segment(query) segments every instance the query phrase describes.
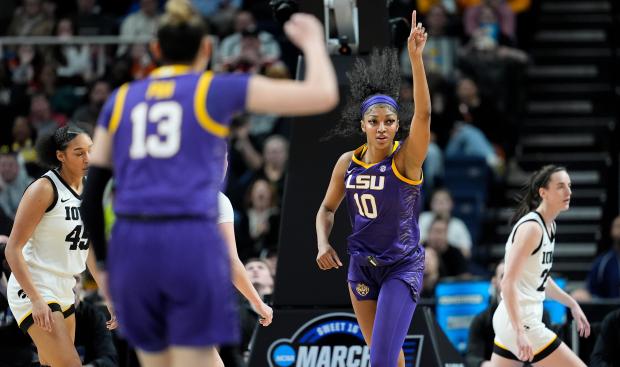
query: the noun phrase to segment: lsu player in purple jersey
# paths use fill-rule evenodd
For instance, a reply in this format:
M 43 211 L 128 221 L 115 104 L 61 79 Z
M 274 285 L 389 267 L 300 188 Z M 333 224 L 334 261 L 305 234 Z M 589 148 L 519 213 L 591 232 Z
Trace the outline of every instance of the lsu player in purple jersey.
M 346 199 L 353 231 L 347 240 L 350 257 L 348 276 L 350 296 L 357 319 L 370 350 L 371 366 L 376 367 L 404 367 L 404 357 L 401 349 L 421 290 L 424 262 L 424 249 L 420 246 L 417 219 L 419 213 L 422 167 L 429 143 L 431 102 L 422 59 L 422 52 L 428 36 L 421 24 L 416 24 L 415 10 L 412 15 L 412 28 L 408 41 L 409 56 L 412 64 L 415 111 L 408 136 L 402 143 L 394 140 L 400 126 L 399 116 L 406 115 L 396 102 L 400 85 L 400 75 L 396 53 L 392 51 L 374 52 L 368 66 L 359 60 L 350 74 L 352 102 L 345 110 L 343 123 L 365 133 L 367 143 L 357 149 L 343 154 L 336 163 L 325 197 L 317 214 L 316 225 L 318 245 L 317 263 L 321 270 L 342 267 L 340 259 L 329 243 L 329 235 L 333 226 L 334 214 L 342 200 Z M 340 130 L 347 130 L 347 125 Z
M 547 297 L 556 300 L 570 309 L 580 336 L 588 337 L 590 333 L 590 324 L 578 303 L 558 286 L 550 275 L 553 261 L 556 233 L 556 218 L 560 213 L 569 209 L 571 194 L 571 179 L 564 166 L 546 165 L 532 175 L 524 189 L 524 193 L 512 220 L 513 227 L 505 246 L 505 271 L 501 282 L 502 298 L 493 316 L 493 328 L 495 333 L 494 348 L 490 363 L 497 367 L 520 367 L 527 361 L 536 366 L 559 366 L 586 367 L 579 357 L 559 339 L 555 333 L 547 328 L 542 322 L 543 302 Z
M 122 333 L 136 347 L 142 366 L 216 366 L 216 345 L 237 342 L 239 331 L 237 326 L 228 252 L 217 225 L 218 197 L 231 115 L 243 110 L 284 115 L 316 114 L 332 109 L 339 99 L 335 74 L 327 53 L 321 24 L 311 15 L 294 14 L 284 27 L 286 35 L 304 54 L 306 60 L 305 81 L 276 80 L 254 75 L 204 73 L 211 48 L 202 18 L 192 7 L 189 0 L 169 0 L 159 23 L 157 39 L 152 45 L 153 52 L 164 66 L 155 70 L 148 78 L 123 85 L 112 93 L 101 112 L 95 133 L 89 181 L 86 186 L 83 210 L 99 260 L 106 257 L 101 201 L 105 185 L 113 173 L 115 181 L 114 208 L 117 220 L 111 234 L 106 272 L 109 288 Z

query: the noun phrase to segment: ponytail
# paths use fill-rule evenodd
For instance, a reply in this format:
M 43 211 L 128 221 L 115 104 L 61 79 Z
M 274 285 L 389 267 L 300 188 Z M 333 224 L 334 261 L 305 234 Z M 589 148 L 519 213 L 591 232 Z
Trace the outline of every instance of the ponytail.
M 546 165 L 532 175 L 529 179 L 526 185 L 522 188 L 521 193 L 518 198 L 518 205 L 510 221 L 510 225 L 514 225 L 519 219 L 539 206 L 542 200 L 539 193 L 539 189 L 547 186 L 552 175 L 557 172 L 566 171 L 565 167 L 553 165 Z

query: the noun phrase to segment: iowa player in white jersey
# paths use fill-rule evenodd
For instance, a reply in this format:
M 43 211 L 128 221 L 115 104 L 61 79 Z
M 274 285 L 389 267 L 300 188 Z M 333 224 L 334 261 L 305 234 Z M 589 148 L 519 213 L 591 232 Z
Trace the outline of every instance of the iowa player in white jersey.
M 577 302 L 560 288 L 550 276 L 553 258 L 556 228 L 555 219 L 560 213 L 569 209 L 571 194 L 571 180 L 565 168 L 549 164 L 533 174 L 524 190 L 524 194 L 512 221 L 514 226 L 506 244 L 505 257 L 505 273 L 501 283 L 502 299 L 493 317 L 493 325 L 495 333 L 495 343 L 491 364 L 496 367 L 521 367 L 526 360 L 536 366 L 586 366 L 583 362 L 542 323 L 543 302 L 546 297 L 553 299 L 568 307 L 577 323 L 579 335 L 583 337 L 589 336 L 590 326 L 585 315 Z
M 21 329 L 30 335 L 37 348 L 41 365 L 74 367 L 82 365 L 74 345 L 75 325 L 73 288 L 75 284 L 74 276 L 85 270 L 87 259 L 93 276 L 98 280 L 94 258 L 89 256 L 89 244 L 79 210 L 84 179 L 87 171 L 92 140 L 84 131 L 74 127 L 63 127 L 55 131 L 53 135 L 41 138 L 37 147 L 40 160 L 53 168 L 30 185 L 23 195 L 16 214 L 15 222 L 4 253 L 12 271 L 8 282 L 7 293 L 10 308 Z M 109 328 L 115 328 L 115 321 L 107 323 Z

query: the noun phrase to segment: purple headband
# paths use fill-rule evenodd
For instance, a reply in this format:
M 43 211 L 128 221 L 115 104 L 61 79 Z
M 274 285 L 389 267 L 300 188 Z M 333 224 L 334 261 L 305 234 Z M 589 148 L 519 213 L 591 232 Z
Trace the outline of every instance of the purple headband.
M 379 104 L 387 104 L 394 108 L 397 112 L 399 110 L 397 102 L 391 97 L 386 95 L 381 94 L 377 94 L 369 97 L 361 104 L 360 108 L 361 116 L 363 117 L 365 113 L 372 105 Z

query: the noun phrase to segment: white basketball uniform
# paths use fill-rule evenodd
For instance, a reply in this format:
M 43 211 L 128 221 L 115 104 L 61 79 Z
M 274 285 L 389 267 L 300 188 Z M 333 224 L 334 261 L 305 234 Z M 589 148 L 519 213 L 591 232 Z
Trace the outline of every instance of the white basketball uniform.
M 534 362 L 539 361 L 553 352 L 561 343 L 556 334 L 547 328 L 542 321 L 543 309 L 543 302 L 545 298 L 545 286 L 551 270 L 555 241 L 555 221 L 552 225 L 553 231 L 549 233 L 542 217 L 538 212 L 533 211 L 522 217 L 514 226 L 506 244 L 504 261 L 506 262 L 511 253 L 516 232 L 523 223 L 530 222 L 537 222 L 542 228 L 543 234 L 539 244 L 526 261 L 516 285 L 520 318 L 525 330 L 525 335 L 532 344 L 534 355 Z M 506 358 L 517 359 L 518 351 L 516 340 L 517 334 L 512 325 L 503 299 L 495 311 L 493 318 L 493 326 L 495 333 L 495 343 L 494 352 Z
M 227 223 L 234 223 L 234 210 L 232 205 L 229 199 L 226 195 L 219 191 L 218 196 L 218 204 L 219 212 L 217 224 Z
M 66 318 L 74 312 L 75 297 L 73 291 L 76 282 L 74 275 L 82 273 L 85 269 L 89 243 L 80 214 L 81 197 L 61 178 L 57 171 L 53 170 L 43 175 L 41 179 L 46 179 L 50 181 L 54 189 L 54 200 L 42 217 L 31 237 L 23 248 L 22 253 L 31 275 L 33 284 L 44 300 L 55 311 L 62 311 Z M 8 280 L 7 293 L 10 308 L 20 327 L 25 331 L 33 324 L 32 314 L 32 305 L 28 297 L 12 274 Z

